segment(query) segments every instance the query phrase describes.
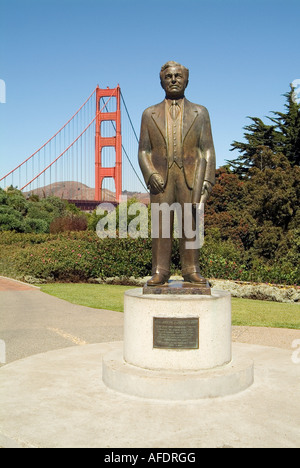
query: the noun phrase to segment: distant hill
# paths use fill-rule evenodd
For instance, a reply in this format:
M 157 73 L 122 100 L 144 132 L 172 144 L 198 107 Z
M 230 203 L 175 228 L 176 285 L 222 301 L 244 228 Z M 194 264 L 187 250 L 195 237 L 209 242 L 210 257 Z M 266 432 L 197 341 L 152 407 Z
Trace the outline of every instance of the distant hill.
M 128 199 L 133 198 L 135 198 L 140 202 L 147 205 L 150 203 L 150 197 L 149 193 L 146 193 L 134 192 L 125 191 L 121 194 L 127 196 Z
M 70 200 L 94 200 L 95 189 L 91 188 L 86 185 L 79 182 L 71 181 L 67 181 L 63 182 L 58 182 L 27 192 L 22 193 L 27 197 L 32 194 L 36 194 L 41 198 L 47 197 L 51 195 L 60 198 Z M 148 193 L 142 193 L 125 191 L 121 193 L 128 198 L 137 198 L 141 203 L 148 204 L 150 199 Z M 103 200 L 108 201 L 115 201 L 115 193 L 107 189 L 103 189 Z

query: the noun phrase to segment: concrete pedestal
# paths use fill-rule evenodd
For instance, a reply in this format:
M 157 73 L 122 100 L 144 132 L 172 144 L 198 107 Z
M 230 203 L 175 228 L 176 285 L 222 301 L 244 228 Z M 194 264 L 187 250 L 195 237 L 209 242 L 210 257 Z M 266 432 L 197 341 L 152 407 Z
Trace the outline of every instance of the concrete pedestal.
M 139 367 L 148 369 L 193 370 L 208 369 L 223 365 L 231 361 L 231 301 L 230 292 L 218 291 L 209 296 L 177 295 L 143 295 L 139 289 L 126 291 L 124 302 L 124 360 L 129 364 Z M 198 349 L 168 349 L 154 348 L 154 318 L 167 318 L 171 319 L 186 318 L 194 318 L 199 319 L 198 340 Z
M 179 400 L 224 396 L 242 391 L 253 383 L 253 362 L 236 356 L 232 357 L 231 334 L 231 300 L 230 293 L 213 289 L 211 296 L 175 295 L 144 295 L 141 288 L 125 292 L 124 309 L 124 346 L 103 357 L 103 382 L 110 388 L 120 392 L 145 398 Z

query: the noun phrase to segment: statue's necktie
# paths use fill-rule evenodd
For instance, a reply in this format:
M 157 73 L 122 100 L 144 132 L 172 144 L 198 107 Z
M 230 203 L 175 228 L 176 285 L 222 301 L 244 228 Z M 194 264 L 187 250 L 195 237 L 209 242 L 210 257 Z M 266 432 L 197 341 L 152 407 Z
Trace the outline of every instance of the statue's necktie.
M 176 120 L 178 116 L 179 112 L 180 111 L 179 106 L 176 100 L 173 100 L 172 105 L 170 107 L 170 114 L 173 120 Z

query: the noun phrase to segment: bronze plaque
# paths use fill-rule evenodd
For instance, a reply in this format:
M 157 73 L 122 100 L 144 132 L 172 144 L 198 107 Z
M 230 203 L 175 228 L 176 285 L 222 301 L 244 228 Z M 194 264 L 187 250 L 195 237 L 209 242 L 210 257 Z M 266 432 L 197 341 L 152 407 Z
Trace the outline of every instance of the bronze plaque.
M 199 349 L 199 318 L 166 318 L 154 317 L 153 322 L 153 348 L 176 349 Z

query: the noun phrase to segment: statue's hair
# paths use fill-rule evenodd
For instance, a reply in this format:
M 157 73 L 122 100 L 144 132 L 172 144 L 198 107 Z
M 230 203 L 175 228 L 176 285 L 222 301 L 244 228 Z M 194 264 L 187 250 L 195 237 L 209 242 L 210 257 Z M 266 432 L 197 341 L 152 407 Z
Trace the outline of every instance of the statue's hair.
M 185 67 L 179 63 L 174 61 L 168 61 L 168 62 L 164 64 L 161 68 L 160 74 L 160 78 L 162 79 L 162 75 L 165 70 L 170 67 L 178 66 L 182 68 L 185 73 L 186 73 L 187 79 L 189 78 L 189 69 Z

